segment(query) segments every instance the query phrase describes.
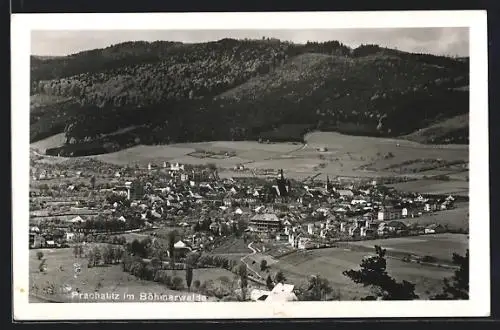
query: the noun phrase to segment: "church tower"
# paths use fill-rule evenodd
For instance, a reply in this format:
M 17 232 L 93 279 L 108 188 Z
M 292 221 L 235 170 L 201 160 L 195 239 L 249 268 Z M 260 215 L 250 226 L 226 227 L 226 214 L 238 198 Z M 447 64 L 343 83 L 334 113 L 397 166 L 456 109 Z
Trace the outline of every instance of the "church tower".
M 286 179 L 285 179 L 283 171 L 283 169 L 280 169 L 280 173 L 279 178 L 275 181 L 277 181 L 277 187 L 281 196 L 288 196 L 291 187 L 290 186 L 290 181 Z
M 327 192 L 331 192 L 332 188 L 332 185 L 329 179 L 329 177 L 327 174 L 326 186 L 325 184 L 325 189 Z

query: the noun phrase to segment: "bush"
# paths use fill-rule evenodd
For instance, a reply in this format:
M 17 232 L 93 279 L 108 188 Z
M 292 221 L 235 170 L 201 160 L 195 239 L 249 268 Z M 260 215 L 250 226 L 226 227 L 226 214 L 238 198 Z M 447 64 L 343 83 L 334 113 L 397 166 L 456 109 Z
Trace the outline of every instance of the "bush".
M 176 290 L 180 290 L 184 289 L 184 285 L 183 280 L 181 277 L 177 276 L 173 278 L 172 281 L 171 289 Z
M 41 260 L 42 259 L 44 255 L 43 252 L 39 251 L 38 251 L 36 255 L 38 260 Z
M 163 284 L 168 287 L 170 288 L 172 285 L 172 280 L 171 276 L 169 276 L 167 271 L 165 270 L 157 270 L 154 276 L 154 281 Z

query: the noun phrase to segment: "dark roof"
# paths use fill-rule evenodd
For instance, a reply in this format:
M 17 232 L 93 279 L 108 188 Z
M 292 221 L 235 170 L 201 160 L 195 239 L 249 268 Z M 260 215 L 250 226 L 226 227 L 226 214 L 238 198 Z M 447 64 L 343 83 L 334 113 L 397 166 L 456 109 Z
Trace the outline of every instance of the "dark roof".
M 391 221 L 387 223 L 387 226 L 393 227 L 406 228 L 406 226 L 403 222 L 399 221 Z

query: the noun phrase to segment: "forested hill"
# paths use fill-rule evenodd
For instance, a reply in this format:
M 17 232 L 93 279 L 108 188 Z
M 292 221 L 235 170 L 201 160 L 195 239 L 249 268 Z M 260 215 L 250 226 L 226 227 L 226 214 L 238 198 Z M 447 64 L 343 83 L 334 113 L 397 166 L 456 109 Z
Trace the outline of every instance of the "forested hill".
M 274 39 L 256 40 L 223 39 L 219 41 L 194 44 L 174 42 L 129 42 L 63 57 L 45 58 L 32 56 L 31 77 L 31 142 L 62 132 L 66 132 L 67 146 L 50 152 L 75 155 L 109 152 L 141 143 L 146 144 L 215 140 L 300 140 L 305 132 L 316 129 L 375 136 L 410 136 L 414 132 L 451 117 L 469 113 L 469 64 L 467 58 L 458 59 L 422 54 L 413 54 L 366 44 L 352 49 L 338 42 L 295 44 Z M 434 143 L 468 143 L 465 131 L 461 126 L 456 133 L 428 140 Z

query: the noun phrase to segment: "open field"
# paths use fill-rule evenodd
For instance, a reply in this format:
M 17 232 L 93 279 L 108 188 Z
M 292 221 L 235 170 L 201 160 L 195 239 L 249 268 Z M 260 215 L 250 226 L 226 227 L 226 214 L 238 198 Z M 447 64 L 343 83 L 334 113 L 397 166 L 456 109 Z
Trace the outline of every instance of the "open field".
M 213 249 L 212 253 L 217 254 L 223 254 L 232 253 L 230 254 L 239 253 L 244 253 L 248 254 L 252 252 L 252 250 L 248 248 L 248 244 L 252 241 L 248 241 L 246 244 L 242 238 L 238 238 L 230 237 L 225 242 Z
M 351 251 L 347 249 L 331 248 L 327 249 L 323 249 L 304 251 L 299 251 L 281 258 L 278 262 L 272 265 L 270 269 L 271 273 L 281 270 L 290 283 L 297 285 L 306 281 L 309 275 L 318 274 L 327 279 L 335 290 L 339 290 L 341 296 L 341 300 L 346 300 L 359 299 L 369 294 L 369 289 L 355 283 L 341 273 L 345 270 L 352 269 L 358 269 L 362 259 L 370 253 L 357 251 Z M 388 273 L 399 281 L 404 280 L 410 281 L 416 285 L 416 292 L 420 297 L 420 299 L 425 299 L 429 297 L 430 293 L 440 292 L 443 282 L 443 278 L 452 276 L 453 272 L 448 269 L 420 265 L 415 263 L 407 263 L 393 259 L 387 259 L 387 265 Z
M 399 191 L 408 192 L 412 192 L 426 194 L 443 195 L 454 194 L 452 195 L 468 196 L 469 192 L 469 184 L 467 181 L 459 180 L 451 180 L 447 181 L 433 180 L 423 179 L 423 180 L 404 182 L 399 183 L 391 185 L 389 185 Z
M 152 293 L 174 295 L 191 295 L 191 293 L 171 290 L 160 284 L 154 282 L 138 280 L 135 276 L 123 272 L 120 265 L 104 266 L 91 268 L 87 268 L 87 260 L 84 258 L 74 258 L 71 248 L 66 249 L 54 249 L 30 250 L 29 262 L 30 284 L 30 290 L 36 294 L 37 291 L 33 289 L 33 285 L 38 286 L 38 294 L 42 295 L 43 288 L 53 283 L 56 293 L 54 296 L 50 295 L 48 297 L 67 302 L 95 302 L 90 300 L 71 299 L 71 292 L 77 290 L 81 293 L 114 293 L 118 294 L 118 301 L 139 301 L 140 293 Z M 194 271 L 194 280 L 198 279 L 202 280 L 213 279 L 222 276 L 228 276 L 232 273 L 222 270 L 204 269 Z M 40 273 L 38 267 L 40 262 L 36 257 L 37 251 L 42 251 L 46 259 L 47 267 L 46 273 Z M 77 278 L 74 277 L 74 263 L 81 263 L 81 272 Z M 134 294 L 134 300 L 125 299 L 125 294 Z M 175 276 L 179 276 L 184 279 L 183 271 L 178 271 Z M 97 302 L 103 302 L 103 300 L 98 300 Z
M 464 255 L 468 247 L 468 239 L 466 234 L 450 234 L 432 234 L 420 236 L 383 239 L 352 242 L 348 243 L 355 246 L 365 247 L 372 250 L 375 245 L 379 245 L 386 249 L 388 253 L 395 252 L 419 255 L 420 256 L 431 256 L 443 260 L 452 261 L 452 254 L 457 253 Z
M 295 143 L 272 143 L 268 144 L 249 141 L 219 141 L 195 143 L 185 143 L 156 146 L 147 146 L 141 145 L 112 153 L 87 157 L 118 165 L 133 165 L 146 166 L 149 162 L 159 164 L 164 161 L 198 165 L 214 163 L 221 169 L 221 174 L 228 171 L 227 175 L 251 175 L 251 173 L 230 173 L 231 169 L 238 164 L 242 164 L 251 169 L 264 168 L 277 169 L 281 168 L 285 169 L 288 177 L 302 179 L 313 174 L 367 177 L 375 177 L 387 175 L 399 175 L 397 165 L 420 159 L 432 159 L 453 162 L 459 161 L 468 162 L 469 153 L 467 145 L 426 145 L 402 139 L 394 139 L 345 135 L 333 132 L 313 132 L 304 136 L 305 144 Z M 435 182 L 431 187 L 427 181 L 421 186 L 438 193 L 448 193 L 455 192 L 465 194 L 468 188 L 466 182 L 462 182 L 467 172 L 455 167 L 445 171 L 453 179 L 446 182 Z M 225 152 L 234 153 L 234 156 L 217 158 L 213 157 L 203 158 L 189 156 L 197 151 L 203 151 L 209 153 L 218 153 Z M 430 173 L 410 173 L 412 177 L 421 178 Z M 47 139 L 36 143 L 46 144 L 53 140 Z M 371 171 L 365 167 L 376 169 Z M 453 177 L 456 172 L 459 177 Z
M 454 208 L 449 210 L 441 211 L 435 213 L 425 214 L 419 217 L 411 218 L 407 218 L 401 221 L 407 224 L 412 224 L 416 223 L 420 225 L 428 225 L 436 223 L 449 227 L 449 229 L 458 230 L 460 229 L 465 230 L 469 230 L 469 203 L 457 203 Z
M 41 153 L 44 154 L 46 150 L 50 148 L 54 148 L 62 146 L 65 142 L 66 138 L 64 133 L 60 133 L 44 139 L 38 141 L 31 144 L 31 147 L 37 150 Z

